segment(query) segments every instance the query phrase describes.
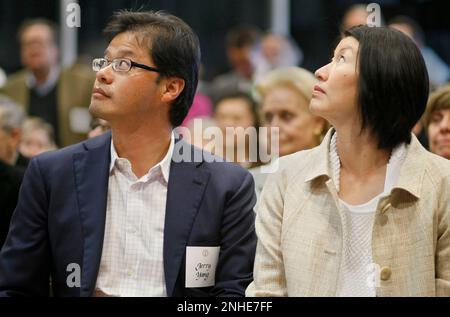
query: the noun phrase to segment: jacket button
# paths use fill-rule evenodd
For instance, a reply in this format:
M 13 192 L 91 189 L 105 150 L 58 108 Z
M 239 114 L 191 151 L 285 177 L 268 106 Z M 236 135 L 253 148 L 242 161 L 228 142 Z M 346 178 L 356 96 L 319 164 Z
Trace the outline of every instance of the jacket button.
M 389 280 L 392 274 L 392 272 L 390 268 L 388 267 L 383 267 L 380 272 L 380 278 L 382 281 L 386 281 Z

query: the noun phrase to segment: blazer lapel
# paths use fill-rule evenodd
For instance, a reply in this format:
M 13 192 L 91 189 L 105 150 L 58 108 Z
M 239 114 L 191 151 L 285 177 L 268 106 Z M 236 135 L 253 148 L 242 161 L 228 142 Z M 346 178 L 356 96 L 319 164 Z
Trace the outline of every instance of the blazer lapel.
M 164 264 L 167 295 L 172 296 L 182 263 L 191 229 L 201 203 L 204 191 L 210 176 L 210 173 L 200 168 L 201 162 L 176 162 L 172 159 L 168 187 L 164 234 Z M 183 143 L 182 149 L 193 149 L 183 141 L 178 141 Z
M 103 136 L 84 143 L 86 151 L 74 154 L 73 158 L 76 193 L 78 198 L 78 204 L 82 226 L 84 245 L 83 262 L 81 276 L 81 296 L 90 296 L 94 289 L 99 269 L 102 251 L 105 225 L 108 183 L 109 174 L 110 148 L 111 135 L 108 133 Z

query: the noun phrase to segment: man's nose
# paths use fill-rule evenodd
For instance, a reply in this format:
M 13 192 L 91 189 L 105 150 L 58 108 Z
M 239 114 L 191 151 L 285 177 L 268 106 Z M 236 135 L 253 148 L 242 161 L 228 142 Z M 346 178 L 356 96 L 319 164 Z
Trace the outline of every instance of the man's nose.
M 97 72 L 96 77 L 97 81 L 102 82 L 100 83 L 108 84 L 112 83 L 114 76 L 111 64 L 107 66 Z

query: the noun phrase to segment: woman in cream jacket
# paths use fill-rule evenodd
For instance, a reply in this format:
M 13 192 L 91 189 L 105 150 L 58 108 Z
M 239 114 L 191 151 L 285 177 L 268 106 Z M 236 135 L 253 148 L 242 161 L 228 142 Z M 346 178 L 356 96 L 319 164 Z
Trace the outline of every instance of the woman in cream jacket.
M 450 296 L 450 162 L 426 151 L 411 133 L 412 128 L 424 112 L 429 90 L 427 71 L 419 50 L 409 38 L 396 30 L 359 26 L 346 31 L 335 51 L 331 62 L 315 72 L 319 82 L 315 88 L 310 106 L 312 112 L 328 120 L 333 126 L 319 147 L 281 158 L 279 171 L 268 178 L 258 205 L 256 226 L 258 241 L 253 282 L 247 289 L 246 296 Z

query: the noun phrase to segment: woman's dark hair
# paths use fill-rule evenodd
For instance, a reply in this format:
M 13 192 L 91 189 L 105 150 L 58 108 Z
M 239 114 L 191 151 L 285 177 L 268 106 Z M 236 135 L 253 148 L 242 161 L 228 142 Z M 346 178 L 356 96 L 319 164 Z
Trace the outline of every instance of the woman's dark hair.
M 419 49 L 411 39 L 399 31 L 383 27 L 356 26 L 344 32 L 343 37 L 353 37 L 359 42 L 358 63 L 359 71 L 358 94 L 358 102 L 362 120 L 362 130 L 369 128 L 378 140 L 378 148 L 383 149 L 392 149 L 404 142 L 409 144 L 411 140 L 411 130 L 420 119 L 425 110 L 429 93 L 429 80 L 425 62 Z
M 114 14 L 104 31 L 109 36 L 110 40 L 120 33 L 127 32 L 135 33 L 141 46 L 149 50 L 149 53 L 156 67 L 161 70 L 162 76 L 171 77 L 177 77 L 185 80 L 185 88 L 172 105 L 170 111 L 170 120 L 173 127 L 179 126 L 187 115 L 192 103 L 197 89 L 200 58 L 200 47 L 198 37 L 188 25 L 178 17 L 160 11 L 134 12 L 123 10 Z

